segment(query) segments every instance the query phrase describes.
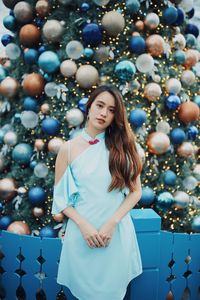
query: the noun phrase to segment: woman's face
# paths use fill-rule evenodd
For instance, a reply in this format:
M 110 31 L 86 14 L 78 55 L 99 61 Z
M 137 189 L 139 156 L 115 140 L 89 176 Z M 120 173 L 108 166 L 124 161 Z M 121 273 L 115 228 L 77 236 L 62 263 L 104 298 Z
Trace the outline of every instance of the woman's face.
M 89 110 L 89 122 L 91 122 L 92 123 L 94 127 L 98 128 L 100 130 L 106 129 L 112 122 L 114 118 L 115 110 L 115 99 L 113 95 L 106 91 L 101 93 L 95 98 Z

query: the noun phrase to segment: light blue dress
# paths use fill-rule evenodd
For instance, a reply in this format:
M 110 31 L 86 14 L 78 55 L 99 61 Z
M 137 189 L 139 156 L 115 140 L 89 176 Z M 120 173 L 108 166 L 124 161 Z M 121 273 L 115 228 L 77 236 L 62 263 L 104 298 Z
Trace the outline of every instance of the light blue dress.
M 121 300 L 124 298 L 128 284 L 131 280 L 142 273 L 142 263 L 134 226 L 129 211 L 116 226 L 111 241 L 107 247 L 95 248 L 90 248 L 84 239 L 77 224 L 70 218 L 68 220 L 62 246 L 57 278 L 58 283 L 68 287 L 73 295 L 80 300 Z M 98 143 L 91 145 L 75 158 L 67 168 L 58 183 L 54 187 L 52 210 L 52 214 L 57 214 L 70 205 L 74 207 L 80 215 L 84 216 L 96 229 L 99 229 L 115 212 L 123 201 L 125 197 L 124 193 L 128 194 L 129 188 L 113 190 L 109 193 L 107 189 L 111 181 L 111 176 L 108 165 L 109 153 L 106 147 L 105 140 L 105 132 L 101 132 L 94 138 L 99 139 Z M 80 132 L 83 138 L 89 142 L 92 138 L 83 127 Z

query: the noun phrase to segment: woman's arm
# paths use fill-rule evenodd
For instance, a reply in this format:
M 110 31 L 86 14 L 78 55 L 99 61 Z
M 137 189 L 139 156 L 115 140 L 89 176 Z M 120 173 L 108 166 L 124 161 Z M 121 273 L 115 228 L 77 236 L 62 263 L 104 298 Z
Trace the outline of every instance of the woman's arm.
M 107 222 L 115 224 L 119 223 L 122 218 L 135 206 L 140 199 L 142 195 L 142 191 L 140 175 L 138 175 L 136 179 L 136 187 L 134 192 L 129 193 L 129 194 L 124 200 L 119 207 Z

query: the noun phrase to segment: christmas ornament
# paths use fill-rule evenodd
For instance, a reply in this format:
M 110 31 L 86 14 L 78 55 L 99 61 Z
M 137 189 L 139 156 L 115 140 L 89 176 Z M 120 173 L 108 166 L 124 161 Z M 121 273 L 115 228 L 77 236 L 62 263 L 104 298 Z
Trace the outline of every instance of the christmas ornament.
M 79 109 L 75 108 L 68 110 L 66 114 L 66 119 L 68 123 L 68 126 L 69 128 L 78 126 L 82 123 L 84 119 L 84 115 L 83 114 Z
M 18 143 L 14 148 L 12 152 L 12 157 L 15 162 L 20 164 L 24 164 L 24 165 L 29 163 L 32 155 L 32 148 L 29 144 L 25 143 Z
M 3 216 L 1 217 L 0 218 L 0 229 L 3 230 L 7 230 L 8 226 L 12 223 L 12 219 L 11 216 Z
M 28 2 L 24 1 L 19 1 L 15 6 L 13 11 L 14 13 L 14 15 L 18 22 L 23 23 L 28 23 L 32 21 L 34 16 L 33 13 L 33 8 Z
M 106 13 L 105 13 L 102 19 L 102 25 L 108 35 L 112 37 L 116 37 L 118 34 L 122 33 L 123 30 L 125 26 L 125 21 L 123 15 L 116 11 L 110 11 Z
M 48 143 L 48 148 L 49 152 L 50 152 L 54 154 L 58 154 L 58 150 L 59 151 L 61 146 L 63 145 L 64 141 L 60 138 L 55 138 L 51 139 Z
M 186 136 L 184 131 L 183 130 L 179 128 L 176 128 L 172 130 L 170 134 L 170 138 L 173 144 L 180 144 L 184 141 Z
M 147 187 L 143 187 L 142 190 L 142 195 L 139 201 L 140 204 L 145 206 L 149 206 L 150 205 L 154 202 L 155 198 L 155 194 L 153 190 L 150 187 L 146 186 Z
M 170 145 L 170 141 L 167 135 L 161 132 L 154 132 L 150 134 L 149 135 L 147 139 L 147 145 L 150 152 L 154 154 L 159 155 L 165 153 L 168 149 Z
M 188 124 L 189 123 L 197 120 L 199 116 L 200 110 L 198 106 L 198 105 L 191 101 L 189 101 L 182 103 L 179 107 L 178 112 L 178 116 L 180 120 L 184 123 Z
M 49 42 L 58 42 L 61 38 L 62 37 L 64 28 L 63 27 L 61 23 L 57 20 L 51 19 L 52 20 L 47 20 L 47 21 L 44 25 L 42 29 L 42 32 L 45 40 L 47 40 Z
M 14 179 L 12 178 L 7 178 L 9 177 L 5 178 L 4 178 L 0 180 L 0 195 L 1 199 L 6 200 L 4 201 L 9 201 L 14 198 L 14 197 L 16 194 L 16 183 Z
M 154 101 L 158 99 L 159 99 L 160 95 L 161 95 L 162 91 L 159 84 L 155 83 L 148 83 L 145 87 L 144 92 L 144 96 L 150 101 Z
M 165 43 L 163 39 L 160 35 L 156 34 L 152 35 L 151 35 L 146 39 L 146 43 L 147 51 L 148 52 L 153 56 L 157 57 L 161 55 L 164 51 L 164 47 Z
M 30 229 L 28 225 L 28 224 L 23 221 L 15 221 L 13 222 L 8 226 L 7 231 L 22 235 L 30 235 Z
M 25 93 L 31 96 L 41 96 L 43 92 L 45 83 L 43 78 L 42 75 L 35 73 L 31 73 L 26 76 L 23 82 L 23 89 Z
M 29 110 L 30 111 L 22 111 L 21 114 L 21 122 L 24 127 L 28 129 L 31 128 L 35 128 L 38 124 L 38 114 L 34 112 Z
M 45 200 L 46 200 L 47 195 L 43 188 L 42 188 L 38 186 L 31 188 L 28 193 L 28 197 L 29 201 L 31 204 L 31 205 L 35 206 L 39 206 L 43 205 Z
M 186 158 L 194 155 L 194 149 L 193 145 L 189 142 L 183 142 L 177 149 L 177 154 L 182 157 L 186 157 Z
M 40 34 L 40 29 L 38 29 L 38 27 L 32 24 L 27 24 L 23 26 L 22 26 L 19 32 L 19 36 L 20 42 L 23 46 L 31 48 L 32 47 L 37 47 L 40 41 L 40 37 L 41 33 Z
M 83 29 L 82 36 L 83 40 L 86 45 L 97 46 L 101 43 L 102 39 L 102 33 L 101 29 L 98 24 L 92 23 L 88 23 L 90 24 L 85 25 Z
M 165 185 L 175 186 L 174 185 L 176 184 L 176 180 L 177 176 L 176 175 L 173 171 L 169 170 L 165 171 L 163 174 L 163 178 Z
M 132 110 L 129 117 L 129 121 L 133 126 L 138 127 L 142 126 L 146 121 L 147 119 L 146 114 L 144 110 L 137 108 L 139 109 Z
M 58 56 L 55 52 L 51 51 L 44 51 L 39 57 L 38 62 L 39 66 L 44 72 L 48 73 L 52 73 L 56 72 L 59 68 L 60 66 L 60 62 Z
M 66 52 L 69 58 L 74 59 L 78 59 L 82 56 L 84 49 L 84 48 L 81 42 L 76 40 L 73 40 L 69 42 L 66 47 Z
M 154 65 L 154 60 L 150 54 L 141 54 L 136 60 L 136 66 L 139 72 L 144 73 L 148 73 L 152 72 Z
M 96 85 L 99 79 L 99 75 L 97 70 L 94 66 L 90 65 L 83 65 L 79 67 L 76 73 L 76 80 L 80 86 L 80 87 L 85 88 L 90 88 L 95 85 Z
M 7 77 L 1 81 L 0 88 L 0 93 L 4 96 L 10 98 L 14 98 L 18 93 L 19 89 L 19 85 L 18 81 L 14 78 L 7 76 L 9 77 Z

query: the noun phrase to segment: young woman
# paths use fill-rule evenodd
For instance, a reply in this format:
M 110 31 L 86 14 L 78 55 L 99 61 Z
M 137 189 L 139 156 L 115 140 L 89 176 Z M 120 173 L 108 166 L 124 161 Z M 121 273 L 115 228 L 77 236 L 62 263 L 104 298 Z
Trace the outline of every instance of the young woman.
M 79 134 L 70 140 L 66 141 L 60 149 L 56 159 L 54 193 L 53 197 L 52 214 L 63 213 L 68 219 L 67 225 L 63 242 L 58 271 L 57 282 L 68 287 L 74 296 L 81 300 L 122 300 L 125 296 L 128 283 L 134 278 L 142 273 L 142 263 L 134 226 L 129 212 L 141 198 L 141 187 L 140 174 L 142 170 L 142 164 L 136 148 L 135 137 L 128 123 L 126 112 L 122 97 L 118 89 L 113 86 L 99 86 L 92 92 L 87 103 L 85 122 Z

